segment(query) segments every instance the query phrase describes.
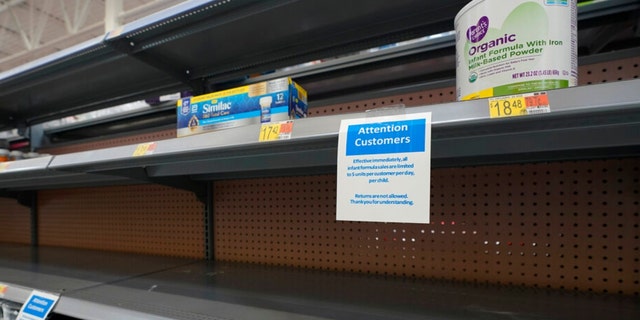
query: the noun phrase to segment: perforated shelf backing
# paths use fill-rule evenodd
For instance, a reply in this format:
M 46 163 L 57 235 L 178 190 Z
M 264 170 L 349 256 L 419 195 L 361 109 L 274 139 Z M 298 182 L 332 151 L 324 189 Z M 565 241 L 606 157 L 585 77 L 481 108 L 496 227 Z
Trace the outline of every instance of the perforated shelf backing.
M 197 201 L 192 193 L 158 185 L 137 185 L 133 186 L 123 186 L 39 191 L 39 244 L 45 246 L 56 246 L 161 255 L 198 258 L 204 258 L 204 222 L 203 205 Z
M 625 80 L 638 79 L 640 76 L 640 56 L 630 58 L 587 65 L 580 67 L 579 70 L 578 80 L 580 85 L 588 85 L 600 83 L 612 82 Z
M 611 160 L 439 169 L 432 171 L 431 202 L 431 224 L 415 224 L 344 222 L 335 220 L 336 177 L 332 175 L 226 181 L 215 183 L 215 259 L 223 260 L 402 276 L 434 278 L 638 295 L 640 291 L 639 235 L 640 163 L 638 159 Z
M 638 295 L 640 291 L 638 224 L 639 159 L 621 159 L 442 169 L 432 171 L 431 225 L 335 222 L 335 175 L 221 181 L 215 183 L 214 197 L 215 259 L 392 275 L 450 279 Z M 142 186 L 40 191 L 40 244 L 203 258 L 204 246 L 203 208 L 189 193 L 168 188 L 148 185 Z M 316 116 L 363 111 L 381 106 L 404 103 L 407 107 L 455 101 L 455 88 L 438 89 L 312 108 L 309 115 Z M 580 85 L 638 78 L 640 57 L 580 66 Z M 51 154 L 57 154 L 174 138 L 175 129 L 155 133 L 83 143 L 47 150 Z
M 318 116 L 356 112 L 363 112 L 367 110 L 397 104 L 403 104 L 408 107 L 451 102 L 456 101 L 456 91 L 454 87 L 447 87 L 379 98 L 348 102 L 311 108 L 308 116 Z M 579 85 L 587 85 L 608 82 L 636 79 L 640 76 L 640 57 L 629 58 L 579 66 Z M 140 143 L 176 138 L 176 129 L 169 129 L 160 131 L 115 138 L 101 139 L 62 146 L 56 146 L 39 150 L 39 152 L 54 154 L 61 154 Z M 309 99 L 313 99 L 312 92 Z
M 48 148 L 44 148 L 38 152 L 53 154 L 56 155 L 91 150 L 114 147 L 139 143 L 143 143 L 162 140 L 171 139 L 176 137 L 176 129 L 164 130 L 122 137 L 94 140 L 96 141 L 89 141 L 62 146 L 57 146 Z
M 456 91 L 455 87 L 446 87 L 380 98 L 363 100 L 319 107 L 310 109 L 309 112 L 310 116 L 317 116 L 346 113 L 355 112 L 363 112 L 367 110 L 398 104 L 403 104 L 408 107 L 452 102 L 456 101 Z M 601 83 L 637 79 L 640 77 L 640 57 L 629 58 L 586 65 L 580 66 L 578 80 L 580 86 Z
M 19 204 L 16 200 L 7 198 L 0 198 L 0 243 L 8 243 L 29 244 L 31 240 L 30 229 L 30 209 Z

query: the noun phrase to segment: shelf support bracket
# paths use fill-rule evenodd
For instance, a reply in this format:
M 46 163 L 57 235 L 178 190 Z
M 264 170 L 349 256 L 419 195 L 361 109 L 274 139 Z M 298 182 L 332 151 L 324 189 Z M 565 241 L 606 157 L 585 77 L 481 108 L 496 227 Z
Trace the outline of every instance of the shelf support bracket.
M 205 234 L 205 259 L 210 260 L 210 261 L 215 260 L 215 232 L 214 225 L 215 227 L 214 212 L 214 204 L 213 194 L 214 182 L 209 180 L 206 184 L 206 198 L 204 214 L 205 214 L 204 220 Z
M 109 34 L 103 39 L 103 43 L 117 51 L 165 73 L 169 76 L 192 89 L 194 95 L 203 94 L 205 89 L 204 81 L 196 79 L 194 80 L 191 76 L 191 71 L 189 67 L 177 68 L 180 64 L 170 60 L 160 58 L 145 51 L 136 51 L 136 43 L 126 38 L 108 40 Z
M 108 170 L 87 172 L 89 173 L 112 176 L 124 177 L 145 183 L 152 183 L 170 187 L 191 192 L 196 196 L 197 200 L 206 205 L 207 201 L 207 187 L 205 182 L 195 181 L 186 176 L 172 177 L 152 177 L 148 175 L 146 170 L 143 166 L 138 168 L 114 169 Z

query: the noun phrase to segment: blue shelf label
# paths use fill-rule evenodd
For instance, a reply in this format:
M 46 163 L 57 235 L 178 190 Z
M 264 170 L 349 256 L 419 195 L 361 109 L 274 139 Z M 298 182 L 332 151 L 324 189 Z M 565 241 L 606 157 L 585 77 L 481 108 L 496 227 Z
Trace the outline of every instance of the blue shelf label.
M 36 291 L 34 290 L 29 297 L 22 307 L 20 312 L 16 320 L 44 320 L 51 311 L 55 305 L 58 300 L 59 296 L 43 292 Z

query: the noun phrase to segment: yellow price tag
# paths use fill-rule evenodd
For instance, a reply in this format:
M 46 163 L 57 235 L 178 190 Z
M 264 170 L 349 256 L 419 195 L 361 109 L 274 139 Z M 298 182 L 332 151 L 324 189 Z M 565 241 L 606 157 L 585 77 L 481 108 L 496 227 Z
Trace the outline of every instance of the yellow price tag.
M 509 117 L 527 115 L 526 102 L 524 96 L 510 96 L 506 97 L 495 98 L 489 99 L 490 117 L 493 118 Z
M 10 164 L 10 162 L 2 162 L 4 163 L 0 163 L 0 172 L 3 172 L 7 170 Z
M 259 141 L 266 141 L 281 140 L 290 139 L 291 137 L 293 126 L 293 122 L 294 121 L 290 120 L 279 122 L 262 124 L 259 137 Z
M 278 123 L 274 124 L 262 124 L 260 132 L 259 141 L 270 141 L 279 139 L 280 126 L 282 126 Z
M 134 157 L 147 155 L 152 154 L 156 147 L 156 142 L 150 142 L 152 143 L 147 143 L 139 144 L 134 152 L 132 156 Z
M 534 114 L 547 113 L 551 112 L 549 102 L 548 96 L 546 92 L 537 92 L 535 93 L 530 93 L 496 98 L 492 98 L 488 100 L 489 103 L 490 117 L 495 118 L 519 116 Z

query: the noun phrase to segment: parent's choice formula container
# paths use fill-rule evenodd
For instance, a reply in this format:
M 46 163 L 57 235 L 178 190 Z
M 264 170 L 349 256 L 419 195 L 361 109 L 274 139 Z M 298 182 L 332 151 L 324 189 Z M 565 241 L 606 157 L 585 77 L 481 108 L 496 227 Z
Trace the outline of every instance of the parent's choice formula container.
M 570 87 L 577 85 L 577 4 L 575 0 L 473 0 L 458 13 L 454 21 L 456 33 L 456 79 L 458 100 L 466 100 Z

